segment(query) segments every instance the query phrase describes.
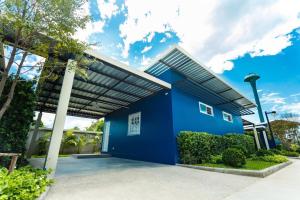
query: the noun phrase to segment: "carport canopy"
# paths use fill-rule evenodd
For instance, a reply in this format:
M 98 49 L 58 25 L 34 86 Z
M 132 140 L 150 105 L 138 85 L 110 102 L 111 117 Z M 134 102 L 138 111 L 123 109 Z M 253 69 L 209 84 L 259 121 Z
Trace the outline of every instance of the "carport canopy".
M 62 70 L 56 70 L 55 72 L 59 77 L 55 80 L 48 80 L 41 82 L 38 86 L 38 98 L 36 110 L 40 111 L 34 133 L 31 140 L 31 144 L 34 142 L 37 134 L 38 124 L 41 119 L 41 113 L 44 112 L 56 113 L 52 134 L 44 168 L 55 171 L 64 128 L 65 121 L 67 115 L 98 119 L 106 115 L 119 109 L 128 107 L 130 104 L 152 95 L 164 89 L 171 89 L 171 85 L 144 72 L 131 68 L 124 64 L 102 55 L 92 50 L 86 50 L 84 56 L 92 60 L 87 69 L 87 79 L 75 74 L 75 70 L 70 70 L 73 60 L 69 59 L 66 67 Z
M 102 55 L 92 50 L 87 50 L 84 55 L 94 61 L 88 66 L 87 73 L 88 77 L 86 80 L 80 76 L 75 74 L 71 91 L 67 114 L 73 116 L 99 119 L 107 114 L 119 109 L 128 107 L 130 104 L 153 94 L 163 89 L 170 89 L 171 85 L 146 73 L 129 67 L 122 63 Z M 36 109 L 45 112 L 56 113 L 59 98 L 63 82 L 63 77 L 65 70 L 59 72 L 59 78 L 54 81 L 52 80 L 46 80 L 40 87 Z

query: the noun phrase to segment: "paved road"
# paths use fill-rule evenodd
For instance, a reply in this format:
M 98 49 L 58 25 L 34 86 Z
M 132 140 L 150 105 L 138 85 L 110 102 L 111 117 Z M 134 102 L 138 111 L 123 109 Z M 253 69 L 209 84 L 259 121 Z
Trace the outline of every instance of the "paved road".
M 180 200 L 233 200 L 250 198 L 255 199 L 271 200 L 278 199 L 268 195 L 278 193 L 281 193 L 277 196 L 281 196 L 280 200 L 285 199 L 290 196 L 289 193 L 294 191 L 300 182 L 299 172 L 300 166 L 300 160 L 279 172 L 264 179 L 249 177 L 209 172 L 175 166 L 164 165 L 114 158 L 88 159 L 84 159 L 60 158 L 59 165 L 56 176 L 56 183 L 50 190 L 46 199 L 49 200 L 99 200 Z M 288 186 L 295 183 L 295 186 Z M 293 200 L 298 198 L 289 198 Z M 298 175 L 294 176 L 295 172 Z

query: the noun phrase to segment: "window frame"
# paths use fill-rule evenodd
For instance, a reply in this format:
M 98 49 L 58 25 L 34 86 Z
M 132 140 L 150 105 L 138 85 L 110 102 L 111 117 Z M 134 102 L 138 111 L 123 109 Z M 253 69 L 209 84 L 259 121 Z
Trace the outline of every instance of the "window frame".
M 213 116 L 212 117 L 214 116 L 214 112 L 213 107 L 209 105 L 199 101 L 199 109 L 200 113 L 205 114 L 209 116 Z M 206 112 L 202 111 L 201 109 L 201 105 L 204 105 L 206 108 Z M 210 108 L 211 109 L 211 113 L 210 115 L 207 111 L 207 108 Z
M 127 136 L 137 136 L 141 134 L 141 112 L 134 112 L 136 113 L 132 113 L 128 115 L 128 125 Z M 135 116 L 139 116 L 139 123 L 136 131 L 135 132 L 131 131 L 130 131 L 132 124 L 131 125 L 132 118 L 137 117 Z
M 232 114 L 228 113 L 229 112 L 222 111 L 222 116 L 224 121 L 228 122 L 233 123 L 233 118 Z M 226 117 L 223 116 L 225 115 L 229 115 L 231 119 L 231 122 L 229 119 L 228 121 Z

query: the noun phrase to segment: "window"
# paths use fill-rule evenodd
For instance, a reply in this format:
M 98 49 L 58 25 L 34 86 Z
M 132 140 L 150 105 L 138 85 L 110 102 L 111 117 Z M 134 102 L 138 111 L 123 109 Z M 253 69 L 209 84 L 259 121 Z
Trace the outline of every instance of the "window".
M 233 120 L 232 115 L 228 113 L 223 111 L 223 118 L 224 120 L 229 122 L 233 122 Z
M 128 117 L 128 136 L 136 135 L 140 135 L 141 118 L 141 112 L 137 112 L 137 113 L 130 114 Z
M 214 115 L 213 110 L 214 109 L 210 106 L 201 102 L 199 102 L 199 104 L 200 112 L 208 115 L 213 116 Z

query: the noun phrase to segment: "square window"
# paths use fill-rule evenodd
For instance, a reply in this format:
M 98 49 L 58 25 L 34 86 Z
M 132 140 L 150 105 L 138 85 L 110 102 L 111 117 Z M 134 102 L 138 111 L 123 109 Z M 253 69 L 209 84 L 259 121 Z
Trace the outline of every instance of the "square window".
M 223 111 L 222 114 L 223 112 L 223 118 L 224 120 L 229 122 L 233 122 L 233 120 L 232 115 L 228 113 Z
M 137 112 L 137 113 L 130 114 L 128 117 L 128 134 L 126 135 L 130 136 L 135 135 L 140 135 L 141 118 L 141 112 Z
M 214 115 L 213 110 L 214 109 L 210 106 L 201 102 L 199 102 L 199 104 L 200 112 L 208 115 L 213 116 Z

